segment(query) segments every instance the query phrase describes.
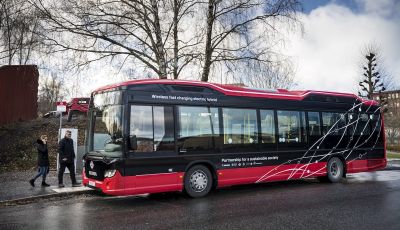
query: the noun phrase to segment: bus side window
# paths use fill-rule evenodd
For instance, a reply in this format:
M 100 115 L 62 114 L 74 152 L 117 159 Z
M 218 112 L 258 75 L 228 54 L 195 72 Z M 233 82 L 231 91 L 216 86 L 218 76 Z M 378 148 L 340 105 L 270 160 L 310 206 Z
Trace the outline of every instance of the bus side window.
M 321 134 L 320 121 L 319 112 L 308 112 L 308 119 L 309 135 L 312 136 L 320 136 Z
M 153 118 L 152 106 L 145 106 L 133 105 L 131 106 L 130 125 L 130 136 L 136 135 L 137 141 L 137 148 L 135 152 L 153 152 L 153 121 L 152 116 Z
M 279 142 L 282 143 L 297 143 L 306 142 L 305 128 L 305 119 L 304 112 L 292 111 L 277 111 L 278 117 L 278 124 Z
M 323 134 L 333 135 L 337 136 L 338 135 L 342 135 L 346 129 L 346 118 L 344 114 L 340 113 L 323 112 L 322 114 L 323 128 Z
M 369 114 L 370 118 L 370 125 L 371 133 L 380 132 L 381 126 L 381 122 L 380 115 L 378 114 Z
M 154 151 L 175 151 L 174 129 L 173 108 L 170 106 L 154 106 L 153 109 L 154 134 Z
M 318 140 L 320 140 L 321 136 L 321 126 L 320 113 L 318 112 L 307 112 L 308 118 L 308 123 L 309 137 L 308 135 L 309 141 L 309 146 L 313 148 L 317 148 L 317 149 L 321 146 L 317 145 Z
M 131 107 L 130 126 L 130 136 L 135 135 L 137 140 L 137 148 L 134 152 L 144 152 L 167 151 L 175 151 L 174 132 L 173 109 L 171 106 L 148 106 L 132 105 Z
M 275 126 L 274 111 L 272 110 L 260 110 L 261 124 L 261 137 L 262 143 L 276 143 L 275 136 Z
M 257 115 L 256 110 L 250 109 L 244 109 L 222 108 L 223 116 L 224 144 L 255 144 L 258 142 L 258 138 Z
M 216 108 L 205 107 L 179 106 L 178 109 L 178 125 L 179 123 L 178 137 L 177 139 L 179 152 L 183 153 L 187 152 L 196 151 L 203 151 L 207 150 L 214 149 L 214 142 L 219 136 L 219 122 L 218 109 Z
M 354 113 L 356 114 L 351 114 L 352 117 L 351 118 L 352 126 L 350 130 L 350 135 L 353 135 L 357 137 L 361 135 L 366 136 L 370 135 L 371 127 L 370 128 L 370 123 L 372 123 L 372 121 L 369 116 L 369 114 L 361 113 Z

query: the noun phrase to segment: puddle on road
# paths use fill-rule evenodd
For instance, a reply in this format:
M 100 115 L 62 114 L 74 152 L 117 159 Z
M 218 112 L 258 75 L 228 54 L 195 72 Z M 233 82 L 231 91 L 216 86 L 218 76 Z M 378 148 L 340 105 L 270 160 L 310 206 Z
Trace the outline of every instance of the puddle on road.
M 385 181 L 389 181 L 400 180 L 400 171 L 395 170 L 397 171 L 381 171 L 371 172 L 367 172 L 352 174 L 347 175 L 347 181 L 350 182 L 358 182 L 377 181 L 381 181 L 379 182 Z

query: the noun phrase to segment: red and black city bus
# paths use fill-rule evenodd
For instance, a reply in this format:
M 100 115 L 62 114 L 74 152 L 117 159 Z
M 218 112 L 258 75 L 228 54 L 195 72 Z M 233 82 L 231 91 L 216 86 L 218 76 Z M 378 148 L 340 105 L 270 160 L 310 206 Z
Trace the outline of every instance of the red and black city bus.
M 265 90 L 251 89 L 235 86 L 192 81 L 172 80 L 134 80 L 101 88 L 92 93 L 90 103 L 86 145 L 87 151 L 84 157 L 83 184 L 113 195 L 127 195 L 176 191 L 185 191 L 192 197 L 205 196 L 211 189 L 233 185 L 317 177 L 332 182 L 338 182 L 349 173 L 363 172 L 386 167 L 385 140 L 383 122 L 379 106 L 376 102 L 364 99 L 352 94 L 310 91 Z

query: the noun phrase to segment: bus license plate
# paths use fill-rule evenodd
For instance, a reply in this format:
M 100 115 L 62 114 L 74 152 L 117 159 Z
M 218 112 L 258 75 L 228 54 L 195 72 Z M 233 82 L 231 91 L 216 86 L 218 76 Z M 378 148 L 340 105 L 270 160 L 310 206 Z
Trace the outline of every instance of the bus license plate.
M 95 187 L 95 182 L 93 181 L 89 181 L 89 185 Z

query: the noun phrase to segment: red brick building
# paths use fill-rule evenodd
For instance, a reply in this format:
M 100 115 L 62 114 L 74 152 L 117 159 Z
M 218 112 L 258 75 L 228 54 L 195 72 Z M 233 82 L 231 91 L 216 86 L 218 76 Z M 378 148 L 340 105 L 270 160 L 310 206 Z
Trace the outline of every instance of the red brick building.
M 22 121 L 34 119 L 37 117 L 37 106 L 38 84 L 39 73 L 36 65 L 9 65 L 0 67 L 0 125 L 10 123 L 17 121 Z
M 387 91 L 379 93 L 374 93 L 373 95 L 373 99 L 377 101 L 379 101 L 382 99 L 387 102 L 386 108 L 388 109 L 388 113 L 391 115 L 397 116 L 400 115 L 400 90 L 394 90 L 392 91 Z

